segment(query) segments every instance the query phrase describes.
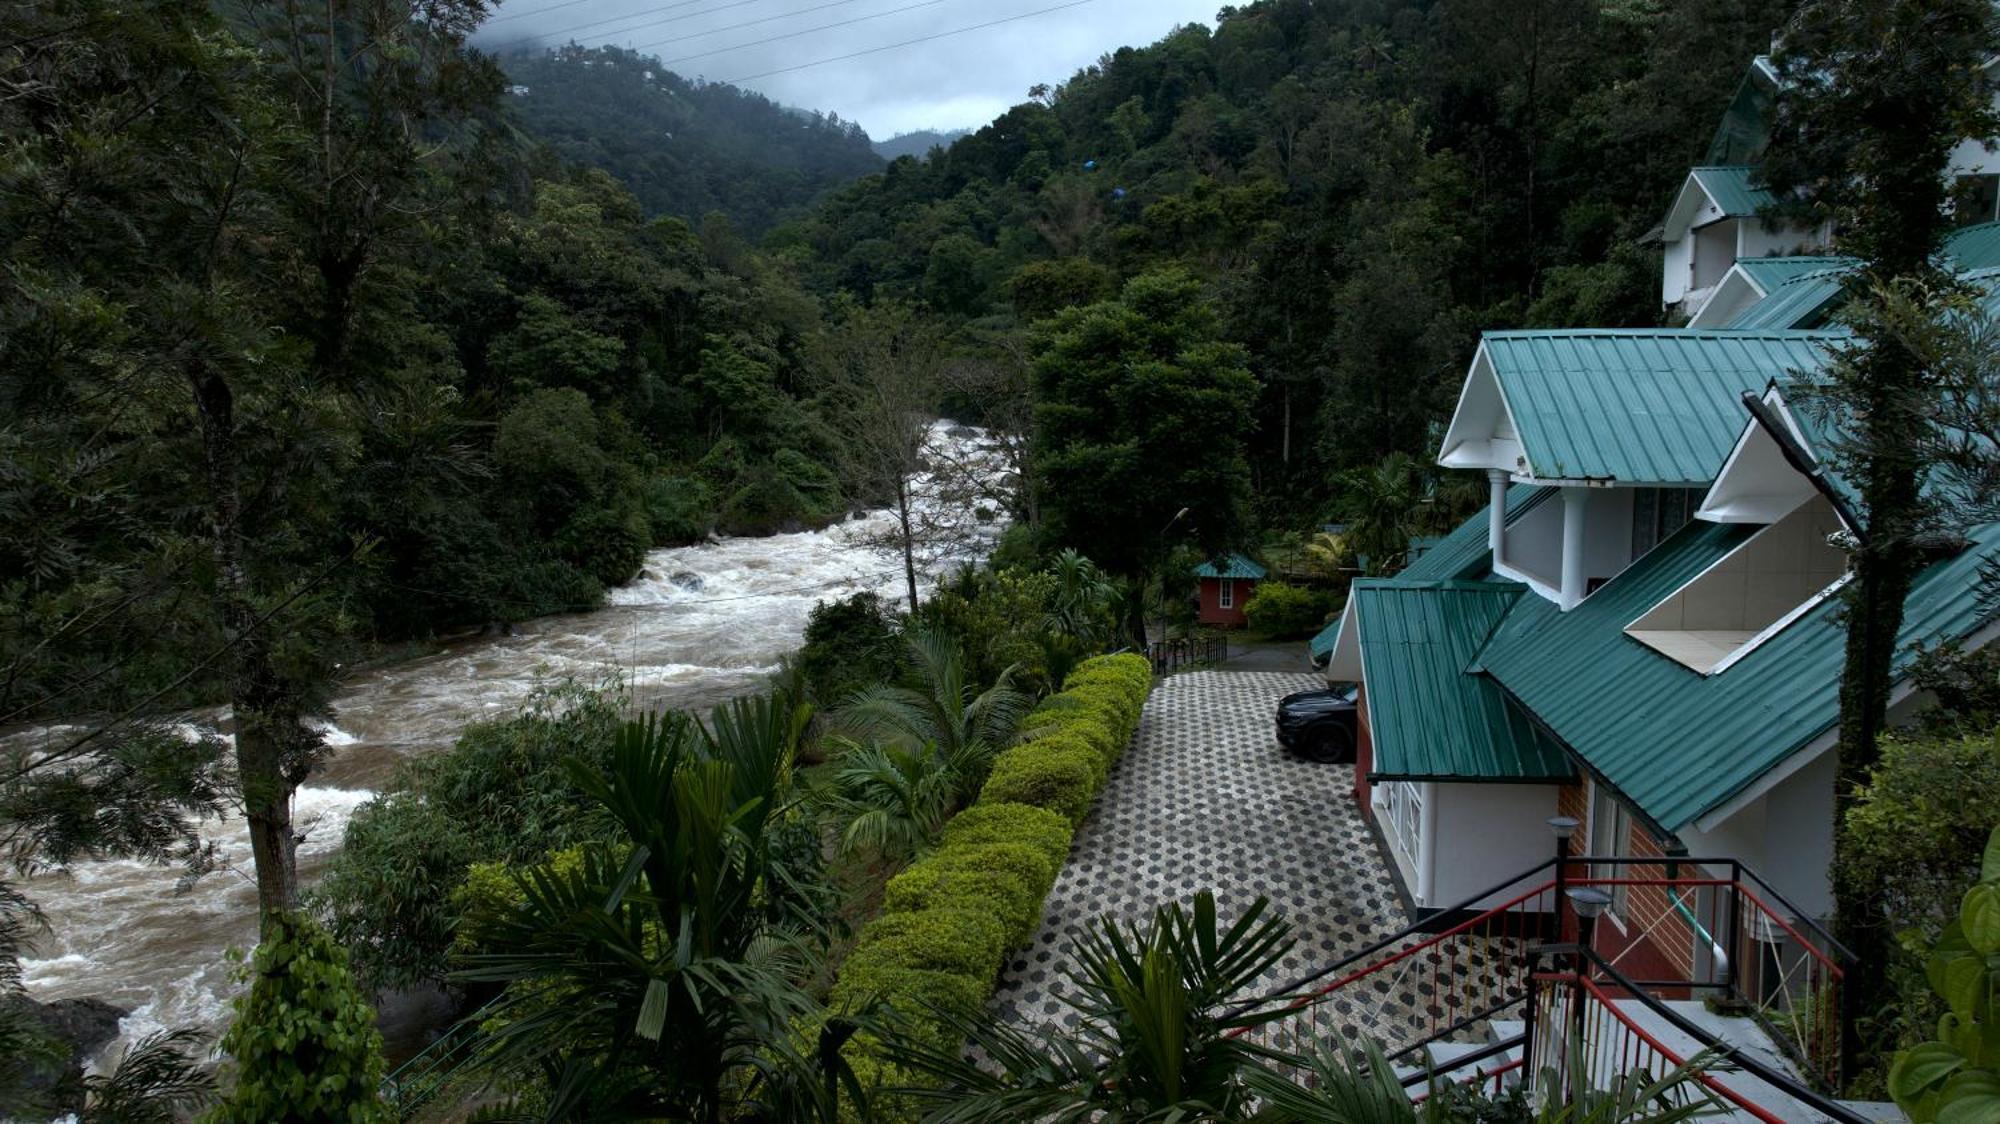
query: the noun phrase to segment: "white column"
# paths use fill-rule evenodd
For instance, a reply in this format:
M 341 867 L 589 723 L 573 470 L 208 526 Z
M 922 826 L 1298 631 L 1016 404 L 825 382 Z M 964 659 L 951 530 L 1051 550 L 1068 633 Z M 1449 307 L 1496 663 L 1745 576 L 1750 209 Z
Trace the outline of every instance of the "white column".
M 1506 495 L 1508 487 L 1508 474 L 1502 469 L 1488 469 L 1489 485 L 1489 548 L 1494 566 L 1502 563 L 1502 551 L 1506 518 Z
M 1563 533 L 1561 553 L 1561 607 L 1565 610 L 1572 608 L 1584 599 L 1586 591 L 1586 579 L 1584 569 L 1584 513 L 1589 491 L 1584 487 L 1572 485 L 1563 488 Z

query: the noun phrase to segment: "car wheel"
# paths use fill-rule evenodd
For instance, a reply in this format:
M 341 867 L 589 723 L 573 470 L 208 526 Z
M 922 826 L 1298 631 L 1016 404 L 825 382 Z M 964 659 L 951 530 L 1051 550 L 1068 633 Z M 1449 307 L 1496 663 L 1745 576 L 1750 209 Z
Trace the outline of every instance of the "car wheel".
M 1315 736 L 1305 744 L 1302 755 L 1309 761 L 1324 764 L 1350 763 L 1354 756 L 1353 735 L 1344 729 L 1336 727 Z

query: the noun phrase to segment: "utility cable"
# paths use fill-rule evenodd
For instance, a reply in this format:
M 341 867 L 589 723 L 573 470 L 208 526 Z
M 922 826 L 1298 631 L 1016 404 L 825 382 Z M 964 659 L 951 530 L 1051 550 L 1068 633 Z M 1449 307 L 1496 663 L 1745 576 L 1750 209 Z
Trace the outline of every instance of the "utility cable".
M 766 2 L 764 0 L 735 0 L 717 6 L 609 31 L 595 32 L 585 37 L 593 39 L 619 35 L 697 18 L 754 4 Z M 569 36 L 576 32 L 663 11 L 687 6 L 683 3 L 657 9 L 646 10 L 538 34 L 537 38 L 548 39 Z
M 534 9 L 512 12 L 496 16 L 486 21 L 484 25 L 489 27 L 495 24 L 576 6 L 580 4 L 594 2 L 594 0 L 563 0 L 561 2 Z M 703 0 L 680 0 L 680 2 L 628 14 L 625 18 L 689 6 Z
M 680 42 L 787 19 L 854 3 L 859 0 L 833 0 L 833 2 L 799 10 L 696 32 L 648 45 L 645 49 Z M 617 35 L 640 28 L 636 27 L 606 33 L 602 35 Z M 589 38 L 602 38 L 599 34 Z
M 698 53 L 661 60 L 663 66 L 787 40 L 938 5 L 951 0 L 920 0 L 920 2 L 880 12 L 833 22 L 815 27 Z M 667 40 L 659 43 L 646 44 L 632 49 L 642 51 L 679 40 Z
M 1095 2 L 1095 0 L 1070 0 L 1070 2 L 966 27 L 832 57 L 723 80 L 730 84 L 739 84 L 758 79 L 867 56 L 990 28 Z

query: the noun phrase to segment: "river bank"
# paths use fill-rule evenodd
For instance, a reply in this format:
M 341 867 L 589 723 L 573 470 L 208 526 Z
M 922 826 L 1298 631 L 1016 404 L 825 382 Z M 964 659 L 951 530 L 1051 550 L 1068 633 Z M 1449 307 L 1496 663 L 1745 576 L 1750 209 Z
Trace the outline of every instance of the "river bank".
M 641 578 L 610 592 L 602 609 L 521 622 L 510 634 L 463 640 L 422 656 L 357 670 L 332 703 L 325 731 L 331 754 L 296 795 L 301 880 L 310 886 L 340 844 L 349 817 L 381 789 L 404 761 L 448 745 L 469 722 L 511 715 L 539 686 L 568 679 L 589 683 L 623 682 L 639 707 L 700 709 L 761 687 L 800 642 L 807 616 L 816 602 L 867 590 L 898 600 L 902 590 L 901 568 L 870 545 L 888 526 L 886 513 L 875 513 L 826 528 L 752 539 L 728 539 L 649 552 Z M 163 1027 L 194 1026 L 219 1034 L 235 991 L 227 950 L 254 944 L 256 905 L 247 834 L 234 818 L 203 825 L 222 865 L 188 889 L 177 888 L 177 871 L 135 862 L 93 862 L 27 880 L 22 888 L 44 908 L 50 927 L 22 966 L 29 993 L 38 1000 L 95 997 L 129 1011 L 111 1048 Z M 984 434 L 940 426 L 938 438 L 976 455 Z M 958 557 L 939 560 L 932 572 L 981 553 L 998 524 L 968 539 Z

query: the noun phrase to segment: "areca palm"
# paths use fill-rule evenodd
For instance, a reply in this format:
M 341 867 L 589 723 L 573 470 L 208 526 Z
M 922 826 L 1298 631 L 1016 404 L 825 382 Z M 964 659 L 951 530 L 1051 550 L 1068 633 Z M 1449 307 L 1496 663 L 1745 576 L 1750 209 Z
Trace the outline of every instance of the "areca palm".
M 937 1124 L 961 1124 L 998 1119 L 1125 1122 L 1238 1118 L 1250 1105 L 1245 1078 L 1264 1051 L 1227 1031 L 1282 1016 L 1278 1009 L 1232 1018 L 1224 1010 L 1291 949 L 1290 927 L 1260 899 L 1231 926 L 1219 924 L 1212 894 L 1203 892 L 1188 906 L 1163 906 L 1147 924 L 1128 928 L 1104 919 L 1074 947 L 1073 993 L 1061 998 L 1082 1016 L 1075 1032 L 1026 1029 L 988 1014 L 977 1019 L 940 1012 L 948 1042 L 940 1047 L 935 1036 L 891 1034 L 887 1050 L 893 1060 L 936 1084 L 910 1094 L 935 1106 L 924 1118 Z M 974 1062 L 958 1045 L 960 1035 L 985 1062 Z
M 945 631 L 913 624 L 907 636 L 919 687 L 880 684 L 857 693 L 835 717 L 836 727 L 861 740 L 892 743 L 907 749 L 926 747 L 949 763 L 966 786 L 960 794 L 979 783 L 993 754 L 1011 741 L 1034 701 L 1014 686 L 1015 668 L 1004 670 L 992 686 L 976 693 L 955 640 Z
M 789 1072 L 812 1068 L 794 1044 L 795 1026 L 813 1007 L 800 985 L 812 951 L 804 934 L 775 920 L 768 901 L 783 883 L 776 831 L 789 815 L 791 758 L 802 716 L 780 700 L 745 700 L 721 709 L 708 729 L 679 713 L 626 724 L 603 774 L 575 767 L 575 783 L 609 813 L 624 837 L 619 844 L 587 848 L 579 864 L 534 867 L 517 878 L 523 901 L 483 933 L 489 952 L 469 958 L 458 979 L 510 985 L 497 1006 L 483 1013 L 478 1055 L 501 1070 L 541 1073 L 547 1100 L 543 1119 L 599 1119 L 653 1115 L 719 1121 L 733 1102 Z
M 846 854 L 866 853 L 891 863 L 909 859 L 927 849 L 951 815 L 965 786 L 949 760 L 926 745 L 912 748 L 887 744 L 874 746 L 851 745 L 842 755 L 831 782 L 834 817 L 840 825 L 840 848 Z

